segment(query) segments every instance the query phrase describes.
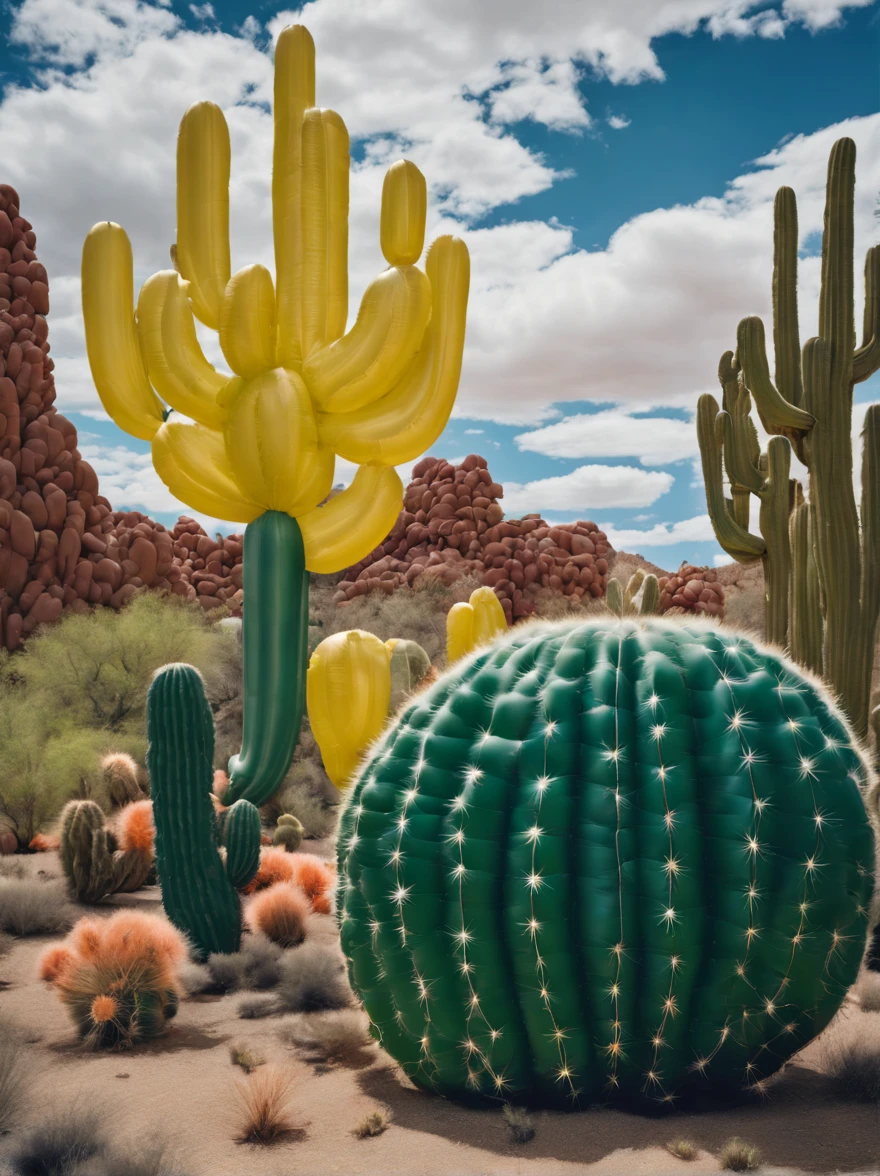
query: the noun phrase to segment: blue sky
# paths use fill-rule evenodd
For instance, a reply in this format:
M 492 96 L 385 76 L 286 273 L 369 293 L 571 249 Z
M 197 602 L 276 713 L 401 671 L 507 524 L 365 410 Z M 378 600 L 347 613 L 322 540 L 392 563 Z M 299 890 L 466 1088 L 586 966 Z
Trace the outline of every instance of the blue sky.
M 715 391 L 717 358 L 733 341 L 739 317 L 769 311 L 773 191 L 790 182 L 801 200 L 803 338 L 814 332 L 822 187 L 828 148 L 839 133 L 853 134 L 859 147 L 858 249 L 877 240 L 879 5 L 812 0 L 760 5 L 719 0 L 689 0 L 687 18 L 661 19 L 650 0 L 553 0 L 542 23 L 521 3 L 450 4 L 443 12 L 421 0 L 398 0 L 406 22 L 346 0 L 315 0 L 302 14 L 318 43 L 319 102 L 339 109 L 353 134 L 352 268 L 354 296 L 380 266 L 374 240 L 379 184 L 386 163 L 404 153 L 421 165 L 430 183 L 434 231 L 460 231 L 471 248 L 474 278 L 465 364 L 456 415 L 431 451 L 452 458 L 479 451 L 509 492 L 511 515 L 534 509 L 555 520 L 589 518 L 616 529 L 619 543 L 665 566 L 712 562 L 720 550 L 706 526 L 704 497 L 695 468 L 692 415 L 700 392 Z M 7 155 L 53 285 L 50 336 L 58 365 L 58 405 L 73 421 L 115 507 L 142 507 L 166 523 L 179 513 L 150 470 L 148 446 L 124 435 L 102 416 L 89 380 L 79 321 L 77 263 L 83 234 L 97 218 L 116 218 L 133 236 L 138 282 L 165 261 L 173 235 L 173 128 L 188 103 L 204 95 L 224 105 L 233 136 L 233 186 L 242 154 L 248 158 L 247 226 L 233 224 L 234 266 L 264 258 L 235 248 L 268 250 L 269 119 L 265 112 L 272 36 L 293 17 L 273 5 L 160 6 L 128 0 L 28 0 L 11 6 L 12 35 L 0 49 L 0 140 L 13 145 L 24 121 L 39 119 L 45 149 Z M 877 378 L 856 389 L 861 405 L 880 396 Z M 372 38 L 379 38 L 388 62 L 369 70 Z

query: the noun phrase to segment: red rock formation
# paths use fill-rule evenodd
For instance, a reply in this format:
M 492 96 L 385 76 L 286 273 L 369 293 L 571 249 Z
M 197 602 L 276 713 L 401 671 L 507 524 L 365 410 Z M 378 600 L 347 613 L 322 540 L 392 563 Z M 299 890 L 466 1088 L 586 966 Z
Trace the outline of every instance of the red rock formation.
M 695 612 L 703 612 L 722 618 L 724 611 L 724 589 L 715 569 L 682 564 L 677 573 L 659 580 L 660 594 L 659 608 L 661 613 L 676 607 Z
M 48 340 L 49 285 L 45 269 L 36 258 L 34 230 L 20 214 L 18 194 L 9 185 L 0 185 L 0 642 L 13 651 L 38 624 L 54 622 L 62 612 L 82 611 L 97 603 L 119 608 L 141 587 L 165 589 L 200 601 L 206 609 L 225 603 L 236 610 L 241 602 L 241 537 L 219 541 L 208 537 L 194 520 L 182 518 L 171 533 L 139 512 L 114 512 L 108 500 L 100 494 L 96 472 L 78 453 L 76 428 L 56 410 L 53 367 Z
M 492 480 L 484 458 L 470 454 L 458 467 L 436 457 L 426 457 L 415 466 L 397 523 L 385 542 L 347 572 L 334 598 L 340 604 L 375 590 L 392 593 L 397 586 L 433 578 L 449 585 L 462 576 L 473 575 L 494 588 L 510 622 L 533 612 L 537 593 L 544 587 L 566 595 L 603 597 L 611 548 L 606 535 L 589 521 L 551 526 L 534 513 L 519 520 L 505 520 L 500 502 L 504 489 Z

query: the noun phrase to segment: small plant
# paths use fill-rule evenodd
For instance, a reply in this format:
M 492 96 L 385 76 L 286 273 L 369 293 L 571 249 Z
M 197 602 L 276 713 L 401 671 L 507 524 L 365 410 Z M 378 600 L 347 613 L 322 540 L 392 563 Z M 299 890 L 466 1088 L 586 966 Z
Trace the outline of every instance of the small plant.
M 699 1150 L 696 1144 L 685 1138 L 678 1137 L 666 1143 L 666 1150 L 672 1155 L 677 1158 L 688 1162 L 696 1160 L 699 1154 Z
M 240 1067 L 245 1073 L 249 1075 L 259 1067 L 265 1064 L 266 1059 L 260 1055 L 253 1052 L 246 1046 L 239 1044 L 230 1046 L 230 1059 L 233 1065 Z
M 281 964 L 281 976 L 274 997 L 243 1001 L 239 1007 L 239 1016 L 248 1019 L 260 1018 L 286 1012 L 314 1012 L 344 1008 L 350 1004 L 351 993 L 346 980 L 343 962 L 337 951 L 307 942 L 300 947 L 286 953 Z
M 27 1086 L 22 1045 L 11 1025 L 5 1022 L 0 1022 L 0 1133 L 5 1134 L 17 1124 L 18 1112 L 23 1102 Z
M 236 1138 L 237 1142 L 269 1145 L 279 1142 L 292 1133 L 294 1126 L 289 1116 L 289 1100 L 292 1075 L 275 1067 L 265 1067 L 236 1085 L 240 1107 L 240 1123 Z
M 385 1132 L 391 1124 L 393 1114 L 385 1108 L 379 1108 L 366 1115 L 353 1130 L 353 1134 L 359 1139 L 375 1137 Z
M 880 1103 L 880 1047 L 869 1039 L 856 1038 L 846 1043 L 829 1049 L 825 1057 L 825 1069 L 834 1082 L 840 1096 L 848 1101 L 871 1103 Z
M 718 1157 L 720 1167 L 724 1170 L 739 1172 L 755 1171 L 760 1167 L 762 1159 L 760 1150 L 738 1137 L 732 1137 L 724 1143 Z
M 525 1108 L 516 1106 L 506 1102 L 501 1110 L 513 1140 L 517 1144 L 524 1144 L 529 1142 L 534 1138 L 536 1133 L 533 1120 Z
M 81 902 L 95 903 L 111 893 L 135 891 L 144 884 L 153 867 L 153 848 L 154 834 L 150 801 L 139 801 L 120 810 L 118 821 L 118 837 L 107 827 L 103 811 L 95 802 L 88 800 L 73 800 L 65 806 L 61 818 L 60 850 L 61 864 L 72 896 Z
M 252 934 L 245 939 L 239 952 L 227 954 L 211 954 L 206 964 L 211 986 L 217 991 L 229 992 L 241 990 L 263 990 L 273 988 L 281 978 L 280 963 L 283 954 L 282 948 L 261 934 Z
M 308 899 L 299 889 L 289 884 L 281 882 L 257 893 L 248 902 L 245 911 L 246 921 L 253 931 L 262 933 L 271 941 L 285 948 L 297 946 L 306 937 L 306 922 L 310 909 Z
M 104 1129 L 98 1111 L 81 1105 L 75 1105 L 65 1110 L 56 1112 L 27 1134 L 10 1156 L 11 1167 L 16 1176 L 75 1176 L 80 1170 L 80 1165 L 104 1154 L 107 1147 Z
M 299 849 L 303 839 L 304 833 L 303 825 L 295 815 L 284 813 L 279 816 L 277 826 L 273 836 L 273 845 L 282 847 L 287 852 L 292 853 Z
M 64 943 L 54 945 L 45 952 L 40 965 L 40 978 L 53 985 L 67 1007 L 82 1038 L 93 1047 L 128 1047 L 142 1040 L 160 1035 L 177 1011 L 181 986 L 176 970 L 187 956 L 186 941 L 165 919 L 132 911 L 119 911 L 108 919 L 82 918 Z
M 49 934 L 67 930 L 73 922 L 73 909 L 69 904 L 62 884 L 54 881 L 44 882 L 29 878 L 6 877 L 0 879 L 0 929 L 14 936 L 23 936 Z
M 360 1010 L 342 1009 L 329 1012 L 296 1016 L 291 1022 L 282 1026 L 278 1034 L 284 1042 L 304 1050 L 311 1060 L 357 1067 L 368 1063 L 371 1059 L 370 1051 L 373 1043 L 368 1031 L 368 1021 Z

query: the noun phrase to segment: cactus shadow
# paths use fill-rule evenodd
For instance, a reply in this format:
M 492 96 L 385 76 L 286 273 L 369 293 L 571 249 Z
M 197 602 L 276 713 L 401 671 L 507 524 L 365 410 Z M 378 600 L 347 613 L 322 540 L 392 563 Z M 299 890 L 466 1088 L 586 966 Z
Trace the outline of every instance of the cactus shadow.
M 765 1164 L 826 1176 L 828 1172 L 851 1173 L 873 1171 L 877 1162 L 877 1107 L 840 1101 L 826 1076 L 797 1063 L 786 1068 L 761 1101 L 750 1099 L 737 1104 L 705 1101 L 662 1112 L 599 1106 L 572 1111 L 532 1110 L 535 1138 L 524 1146 L 514 1143 L 500 1110 L 459 1104 L 413 1087 L 395 1066 L 381 1066 L 356 1075 L 362 1092 L 391 1108 L 396 1128 L 441 1136 L 449 1141 L 504 1156 L 583 1164 L 599 1162 L 618 1149 L 664 1148 L 672 1140 L 685 1136 L 703 1151 L 717 1156 L 724 1142 L 736 1134 L 761 1149 Z
M 139 1058 L 167 1055 L 185 1051 L 196 1052 L 211 1050 L 231 1040 L 232 1034 L 213 1034 L 192 1026 L 172 1025 L 163 1036 L 147 1041 L 141 1042 L 129 1049 L 113 1051 L 116 1057 L 134 1062 Z M 49 1044 L 47 1048 L 61 1061 L 81 1062 L 84 1057 L 105 1058 L 108 1051 L 92 1050 L 78 1038 L 74 1037 Z

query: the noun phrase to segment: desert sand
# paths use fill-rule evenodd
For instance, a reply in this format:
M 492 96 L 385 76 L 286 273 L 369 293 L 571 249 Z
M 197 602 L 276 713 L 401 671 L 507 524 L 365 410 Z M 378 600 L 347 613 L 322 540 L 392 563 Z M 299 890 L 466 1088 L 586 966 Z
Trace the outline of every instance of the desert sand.
M 842 1103 L 821 1067 L 830 1044 L 856 1036 L 880 1041 L 880 1013 L 866 1013 L 851 997 L 827 1032 L 788 1065 L 761 1101 L 747 1101 L 740 1106 L 647 1115 L 594 1107 L 571 1113 L 534 1112 L 535 1136 L 530 1143 L 516 1145 L 499 1110 L 466 1108 L 414 1089 L 388 1056 L 372 1045 L 346 1065 L 317 1063 L 280 1041 L 278 1029 L 288 1017 L 241 1021 L 236 1013 L 243 994 L 187 997 L 164 1038 L 125 1052 L 90 1052 L 82 1047 L 57 996 L 35 978 L 37 961 L 50 937 L 21 938 L 0 964 L 0 1014 L 24 1033 L 31 1080 L 24 1125 L 40 1125 L 50 1108 L 74 1104 L 100 1109 L 114 1140 L 165 1139 L 179 1170 L 198 1176 L 306 1176 L 337 1173 L 346 1176 L 482 1176 L 495 1173 L 542 1176 L 597 1173 L 619 1176 L 717 1172 L 717 1153 L 725 1140 L 736 1134 L 762 1149 L 765 1173 L 880 1173 L 880 1116 L 875 1106 Z M 236 1084 L 246 1080 L 229 1059 L 229 1047 L 240 1042 L 291 1073 L 291 1107 L 297 1130 L 284 1141 L 268 1148 L 236 1142 Z M 150 886 L 133 895 L 118 896 L 89 911 L 109 914 L 119 905 L 161 911 L 159 888 Z M 379 1107 L 393 1112 L 391 1127 L 377 1138 L 357 1139 L 351 1131 L 363 1117 Z M 665 1142 L 684 1135 L 702 1149 L 696 1161 L 687 1164 L 666 1153 Z M 333 917 L 314 915 L 310 935 L 329 944 L 337 937 Z M 50 872 L 58 868 L 53 855 L 42 855 L 30 864 Z M 307 845 L 330 856 L 329 843 Z

